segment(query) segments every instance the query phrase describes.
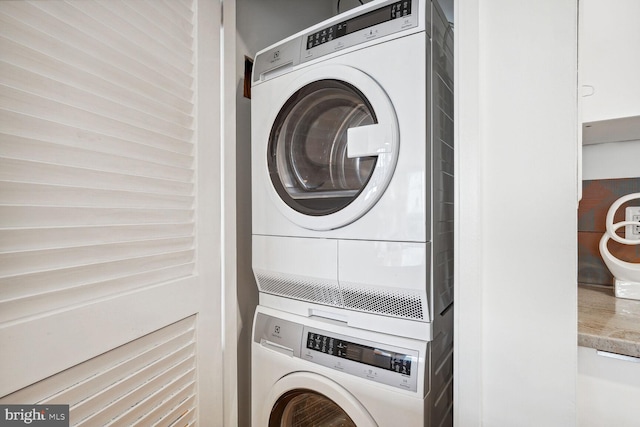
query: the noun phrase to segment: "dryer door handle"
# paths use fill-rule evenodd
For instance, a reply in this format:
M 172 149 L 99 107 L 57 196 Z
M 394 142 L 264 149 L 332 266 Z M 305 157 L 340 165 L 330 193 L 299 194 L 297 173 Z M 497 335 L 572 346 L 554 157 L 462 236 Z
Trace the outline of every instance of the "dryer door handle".
M 392 152 L 392 145 L 387 126 L 380 124 L 372 124 L 374 125 L 361 126 L 347 129 L 347 157 L 352 158 L 373 156 L 377 156 L 381 154 Z

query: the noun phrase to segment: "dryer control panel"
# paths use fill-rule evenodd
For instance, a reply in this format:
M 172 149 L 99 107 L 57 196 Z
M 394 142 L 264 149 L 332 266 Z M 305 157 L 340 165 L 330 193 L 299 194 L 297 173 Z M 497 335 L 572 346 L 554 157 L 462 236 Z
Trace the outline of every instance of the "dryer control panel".
M 390 30 L 383 31 L 385 35 L 406 28 L 410 28 L 417 25 L 417 20 L 412 18 L 412 0 L 403 0 L 395 2 L 335 24 L 325 27 L 306 36 L 306 49 L 308 50 L 364 29 L 371 29 L 367 32 L 363 33 L 362 38 L 366 40 L 374 37 L 374 26 L 398 19 L 403 21 L 397 21 L 399 25 L 395 25 L 391 32 Z M 376 36 L 380 30 L 375 29 Z
M 331 18 L 313 27 L 306 32 L 299 33 L 278 44 L 259 52 L 256 56 L 253 69 L 253 83 L 258 83 L 290 71 L 293 67 L 329 54 L 342 51 L 348 48 L 396 34 L 400 37 L 408 32 L 429 31 L 431 8 L 419 0 L 386 0 L 375 4 L 366 4 Z

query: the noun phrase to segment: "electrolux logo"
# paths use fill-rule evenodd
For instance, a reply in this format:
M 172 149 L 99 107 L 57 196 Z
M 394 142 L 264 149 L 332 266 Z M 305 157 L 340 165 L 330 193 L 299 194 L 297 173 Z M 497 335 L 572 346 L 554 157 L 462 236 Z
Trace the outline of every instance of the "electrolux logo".
M 23 426 L 54 427 L 69 427 L 69 405 L 22 405 L 14 404 L 12 405 L 0 405 L 0 427 Z
M 279 60 L 280 62 L 281 57 L 280 59 L 281 54 L 280 50 L 277 50 L 272 53 L 270 58 L 267 56 L 269 62 L 272 64 L 278 63 Z
M 281 340 L 282 338 L 280 334 L 281 328 L 279 325 L 273 325 L 273 327 L 271 335 L 272 338 L 277 340 Z

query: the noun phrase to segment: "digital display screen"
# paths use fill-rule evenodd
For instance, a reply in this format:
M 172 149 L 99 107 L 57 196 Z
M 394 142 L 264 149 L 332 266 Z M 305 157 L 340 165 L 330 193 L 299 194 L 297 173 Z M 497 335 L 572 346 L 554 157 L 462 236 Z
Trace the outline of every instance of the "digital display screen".
M 372 26 L 406 16 L 411 14 L 411 0 L 402 0 L 345 21 L 318 31 L 312 34 L 307 37 L 307 50 L 335 39 Z
M 391 7 L 386 7 L 368 13 L 357 17 L 350 20 L 346 21 L 346 35 L 374 25 L 391 20 Z
M 307 342 L 307 348 L 337 357 L 354 361 L 409 376 L 411 375 L 411 356 L 381 349 L 362 345 L 343 340 L 330 337 L 315 333 L 309 332 Z

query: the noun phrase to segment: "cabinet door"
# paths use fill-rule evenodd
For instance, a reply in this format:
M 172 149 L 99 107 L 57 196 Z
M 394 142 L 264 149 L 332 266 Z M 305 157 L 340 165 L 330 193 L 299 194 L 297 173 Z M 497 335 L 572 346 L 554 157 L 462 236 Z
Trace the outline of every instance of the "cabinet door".
M 603 2 L 595 0 L 580 0 L 579 58 L 579 70 L 582 89 L 582 121 L 584 125 L 583 144 L 635 140 L 640 139 L 640 82 L 637 78 L 637 71 L 640 66 L 640 52 L 637 48 L 640 44 L 640 2 L 633 0 L 614 0 L 610 2 Z
M 581 22 L 579 40 L 579 68 L 583 93 L 583 122 L 589 122 L 614 119 L 640 115 L 640 81 L 637 77 L 640 66 L 640 4 L 637 0 L 615 0 L 608 2 L 593 0 L 581 0 L 580 5 Z
M 577 403 L 578 426 L 585 427 L 616 426 L 616 427 L 637 426 L 640 418 L 640 407 L 638 403 L 640 399 L 640 358 L 613 358 L 611 354 L 599 352 L 593 348 L 579 347 L 578 354 Z

